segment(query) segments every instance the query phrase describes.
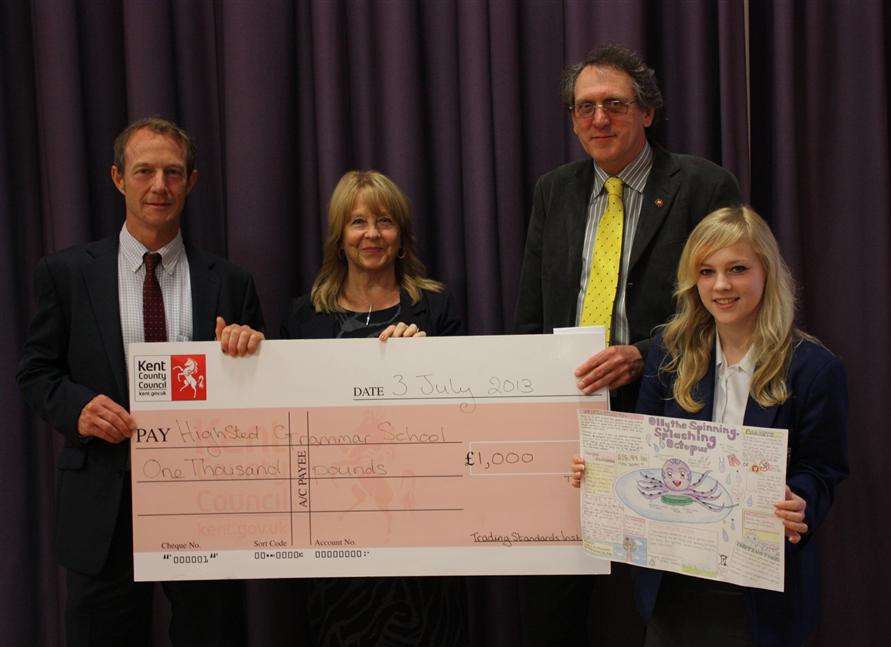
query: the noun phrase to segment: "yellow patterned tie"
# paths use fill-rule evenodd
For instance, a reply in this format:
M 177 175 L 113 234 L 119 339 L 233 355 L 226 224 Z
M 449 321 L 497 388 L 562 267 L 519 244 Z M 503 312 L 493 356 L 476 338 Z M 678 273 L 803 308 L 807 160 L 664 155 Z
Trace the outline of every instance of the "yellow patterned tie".
M 605 328 L 606 344 L 609 344 L 612 312 L 618 281 L 621 259 L 624 212 L 622 198 L 623 180 L 611 176 L 605 182 L 605 188 L 608 196 L 606 208 L 597 227 L 593 253 L 583 304 L 582 314 L 580 322 L 582 326 L 601 325 Z

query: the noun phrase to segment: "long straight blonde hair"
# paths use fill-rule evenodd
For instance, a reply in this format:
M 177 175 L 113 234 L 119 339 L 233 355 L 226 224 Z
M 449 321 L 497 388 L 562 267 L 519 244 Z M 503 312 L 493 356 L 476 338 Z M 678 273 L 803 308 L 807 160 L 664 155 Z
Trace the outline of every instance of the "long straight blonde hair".
M 311 300 L 316 311 L 327 313 L 344 311 L 338 302 L 349 268 L 342 253 L 344 227 L 360 196 L 368 209 L 377 214 L 386 214 L 393 218 L 399 229 L 401 247 L 395 262 L 396 281 L 415 304 L 420 298 L 422 289 L 438 293 L 444 289 L 442 284 L 425 276 L 425 268 L 414 252 L 415 244 L 409 200 L 392 180 L 383 174 L 374 170 L 360 171 L 348 171 L 340 180 L 331 195 L 328 211 L 328 235 L 323 247 L 323 261 L 311 290 Z
M 752 340 L 755 369 L 750 389 L 751 396 L 763 407 L 774 406 L 787 400 L 790 394 L 786 382 L 786 375 L 795 344 L 803 338 L 814 339 L 794 327 L 795 287 L 789 270 L 780 253 L 777 241 L 765 221 L 748 205 L 740 205 L 717 210 L 708 215 L 694 228 L 685 245 L 678 265 L 676 290 L 677 312 L 664 328 L 663 339 L 669 358 L 660 370 L 677 373 L 673 388 L 674 400 L 685 410 L 692 413 L 700 411 L 705 404 L 697 400 L 693 392 L 695 385 L 707 374 L 715 345 L 715 321 L 701 301 L 697 287 L 700 266 L 706 258 L 717 250 L 742 242 L 750 244 L 764 269 L 765 283 Z

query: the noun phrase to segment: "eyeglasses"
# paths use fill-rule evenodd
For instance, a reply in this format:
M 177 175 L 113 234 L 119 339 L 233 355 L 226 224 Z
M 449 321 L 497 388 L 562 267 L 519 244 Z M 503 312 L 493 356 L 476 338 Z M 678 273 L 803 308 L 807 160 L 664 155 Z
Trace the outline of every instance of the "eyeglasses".
M 603 109 L 605 113 L 611 116 L 619 116 L 627 114 L 630 105 L 637 102 L 635 99 L 628 100 L 616 99 L 608 99 L 600 103 L 585 101 L 575 105 L 569 106 L 569 110 L 574 113 L 576 117 L 583 118 L 591 118 L 595 115 L 597 108 Z

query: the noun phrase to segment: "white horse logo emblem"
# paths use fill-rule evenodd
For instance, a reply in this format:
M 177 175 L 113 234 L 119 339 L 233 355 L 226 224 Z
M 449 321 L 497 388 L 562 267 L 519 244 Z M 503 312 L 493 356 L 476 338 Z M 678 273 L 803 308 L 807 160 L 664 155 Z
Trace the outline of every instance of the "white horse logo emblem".
M 183 366 L 174 366 L 173 371 L 176 381 L 181 384 L 179 391 L 181 392 L 190 389 L 193 391 L 192 399 L 197 399 L 199 389 L 204 389 L 204 376 L 200 375 L 196 377 L 194 374 L 198 369 L 198 364 L 195 359 L 188 357 Z

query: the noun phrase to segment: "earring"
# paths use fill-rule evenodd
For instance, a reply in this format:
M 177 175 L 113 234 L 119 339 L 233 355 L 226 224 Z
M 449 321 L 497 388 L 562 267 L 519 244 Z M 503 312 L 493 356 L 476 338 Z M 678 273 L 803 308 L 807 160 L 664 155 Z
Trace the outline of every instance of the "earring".
M 400 248 L 399 252 L 397 254 L 397 258 L 401 260 L 405 258 L 406 254 L 406 252 L 404 248 Z

